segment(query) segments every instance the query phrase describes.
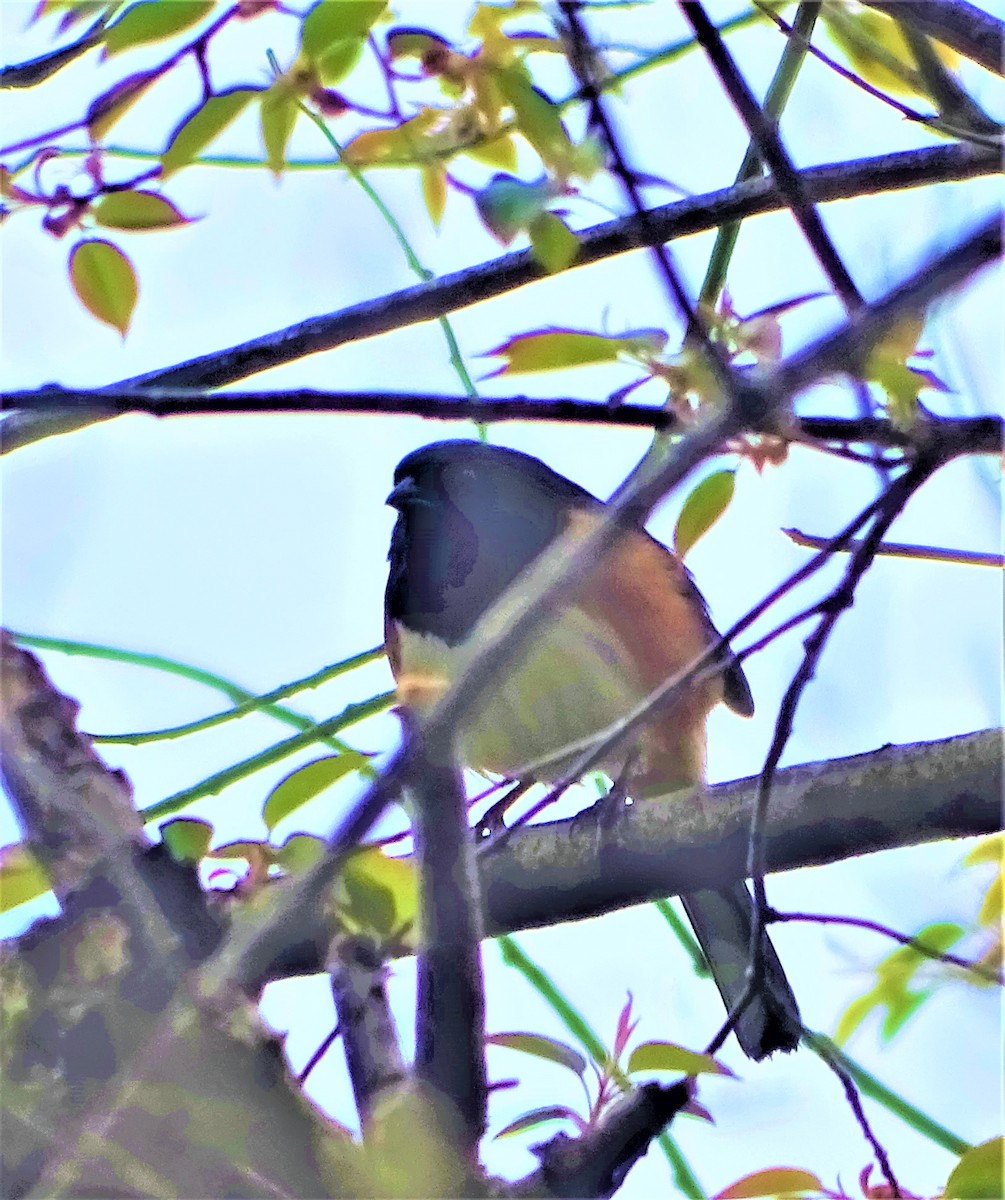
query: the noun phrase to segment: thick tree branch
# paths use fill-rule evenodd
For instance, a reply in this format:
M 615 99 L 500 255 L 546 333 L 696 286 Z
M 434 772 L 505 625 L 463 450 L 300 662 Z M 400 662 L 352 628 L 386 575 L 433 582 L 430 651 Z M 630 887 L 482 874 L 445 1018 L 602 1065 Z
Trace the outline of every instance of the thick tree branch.
M 424 762 L 418 762 L 408 792 L 420 869 L 420 914 L 421 942 L 417 955 L 416 1077 L 451 1103 L 461 1117 L 466 1134 L 466 1151 L 474 1158 L 486 1124 L 487 1091 L 484 1040 L 484 997 L 480 944 L 481 940 L 480 901 L 460 769 L 441 757 L 442 747 L 434 744 Z
M 757 777 L 713 787 L 697 802 L 637 803 L 621 811 L 615 821 L 598 805 L 569 819 L 516 830 L 500 854 L 483 854 L 480 860 L 487 933 L 509 932 L 577 920 L 686 891 L 723 886 L 745 877 L 750 816 L 757 792 Z M 937 742 L 886 748 L 864 755 L 789 768 L 777 773 L 765 831 L 765 861 L 769 873 L 824 864 L 886 849 L 995 832 L 1001 828 L 1001 730 L 989 730 Z
M 647 1152 L 651 1143 L 689 1101 L 689 1088 L 682 1082 L 668 1087 L 653 1082 L 631 1090 L 612 1106 L 601 1121 L 578 1138 L 560 1134 L 535 1150 L 542 1162 L 539 1169 L 516 1184 L 508 1194 L 514 1197 L 537 1197 L 602 1198 L 611 1196 L 619 1189 L 631 1167 Z
M 211 388 L 238 381 L 263 370 L 343 345 L 437 318 L 533 282 L 542 276 L 529 251 L 521 251 L 487 263 L 253 339 L 247 343 L 111 385 L 116 389 L 138 385 Z M 998 154 L 962 145 L 950 145 L 813 168 L 800 173 L 809 199 L 819 203 L 998 173 L 1002 165 Z M 759 179 L 698 197 L 691 197 L 649 212 L 647 227 L 652 237 L 667 241 L 784 207 L 784 198 L 771 180 Z M 92 413 L 11 414 L 0 427 L 4 451 L 16 449 L 42 437 L 81 427 L 107 415 L 99 411 Z M 578 267 L 639 248 L 641 236 L 635 215 L 600 225 L 581 233 Z
M 338 1032 L 342 1040 L 348 1073 L 361 1125 L 365 1127 L 380 1097 L 403 1084 L 407 1076 L 386 988 L 387 970 L 379 949 L 362 938 L 338 937 L 333 945 L 328 967 L 331 973 L 332 991 L 338 1019 Z M 306 1067 L 300 1077 L 301 1083 L 310 1072 Z
M 908 21 L 919 31 L 940 41 L 997 75 L 1002 75 L 1005 58 L 1005 23 L 989 13 L 963 0 L 863 0 L 869 6 L 887 11 L 898 20 Z

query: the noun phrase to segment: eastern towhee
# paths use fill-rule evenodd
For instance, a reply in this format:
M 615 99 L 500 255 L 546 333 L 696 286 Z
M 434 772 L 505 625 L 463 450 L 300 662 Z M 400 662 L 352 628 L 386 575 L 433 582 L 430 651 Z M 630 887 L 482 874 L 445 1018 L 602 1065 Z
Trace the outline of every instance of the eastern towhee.
M 407 455 L 397 466 L 388 503 L 399 512 L 389 551 L 390 570 L 385 599 L 385 644 L 403 707 L 417 713 L 430 707 L 465 666 L 476 621 L 552 541 L 570 529 L 586 530 L 601 517 L 605 505 L 590 493 L 525 453 L 460 439 L 435 443 Z M 577 587 L 571 600 L 533 635 L 462 730 L 457 750 L 462 764 L 520 780 L 556 781 L 594 735 L 625 714 L 664 681 L 684 669 L 718 637 L 702 597 L 679 558 L 634 525 Z M 740 663 L 726 649 L 718 675 L 694 687 L 638 735 L 636 743 L 604 768 L 614 776 L 629 763 L 628 793 L 640 800 L 699 785 L 704 781 L 707 713 L 721 700 L 743 717 L 753 713 L 753 700 Z M 693 892 L 681 897 L 727 1008 L 742 996 L 755 909 L 743 881 L 723 890 Z M 764 937 L 762 991 L 746 1008 L 735 1031 L 743 1051 L 753 1059 L 796 1047 L 801 1032 L 798 1006 L 770 941 Z

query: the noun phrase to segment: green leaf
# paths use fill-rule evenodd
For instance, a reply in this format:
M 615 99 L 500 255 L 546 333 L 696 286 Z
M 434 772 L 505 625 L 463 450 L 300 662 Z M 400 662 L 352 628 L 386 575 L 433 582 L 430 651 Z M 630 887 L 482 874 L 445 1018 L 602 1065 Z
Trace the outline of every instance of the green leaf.
M 446 169 L 439 164 L 431 164 L 421 168 L 421 178 L 423 199 L 434 228 L 439 228 L 445 211 L 447 196 L 447 190 Z
M 535 182 L 528 182 L 503 174 L 497 174 L 475 197 L 476 207 L 485 226 L 501 244 L 508 245 L 518 233 L 529 228 L 555 196 L 554 184 L 546 176 Z
M 522 1115 L 507 1125 L 494 1136 L 498 1140 L 537 1128 L 543 1124 L 557 1120 L 568 1120 L 574 1123 L 578 1129 L 582 1130 L 584 1123 L 575 1111 L 565 1106 L 555 1105 L 534 1109 Z
M 583 1076 L 587 1068 L 587 1061 L 577 1050 L 558 1040 L 542 1035 L 515 1032 L 486 1035 L 485 1043 L 507 1048 L 561 1065 L 578 1075 Z
M 352 923 L 357 929 L 384 937 L 393 934 L 400 937 L 404 931 L 409 931 L 408 944 L 412 944 L 418 936 L 418 875 L 414 864 L 410 859 L 390 858 L 377 847 L 369 847 L 353 855 L 346 863 L 341 873 L 337 891 L 339 917 Z
M 511 134 L 507 132 L 486 140 L 477 142 L 463 151 L 466 156 L 478 163 L 511 175 L 518 169 L 518 154 L 516 145 Z
M 734 1073 L 711 1055 L 695 1052 L 671 1043 L 661 1042 L 647 1042 L 638 1046 L 629 1057 L 627 1068 L 629 1074 L 645 1071 L 663 1071 L 695 1076 L 701 1074 L 711 1074 L 736 1078 Z
M 424 109 L 414 117 L 400 125 L 387 129 L 368 131 L 357 136 L 345 146 L 342 157 L 347 164 L 356 166 L 377 165 L 420 165 L 433 156 L 435 145 L 428 136 L 430 129 L 441 120 L 442 114 L 433 109 Z
M 177 862 L 198 863 L 208 853 L 214 830 L 212 825 L 200 820 L 185 818 L 176 818 L 164 824 L 160 830 L 163 841 L 171 856 Z
M 96 239 L 79 242 L 70 253 L 69 266 L 71 283 L 80 301 L 94 317 L 116 328 L 125 338 L 138 296 L 138 284 L 135 271 L 129 258 L 113 244 L 103 240 Z
M 574 262 L 579 252 L 579 242 L 577 237 L 559 217 L 549 212 L 543 212 L 530 225 L 529 232 L 534 258 L 543 269 L 551 275 L 563 270 Z
M 344 753 L 318 759 L 295 770 L 284 778 L 273 790 L 265 802 L 262 818 L 270 832 L 284 819 L 315 797 L 363 765 L 365 760 L 360 754 Z
M 947 1182 L 944 1194 L 945 1200 L 986 1200 L 1000 1194 L 1005 1176 L 1005 1139 L 998 1137 L 971 1148 L 965 1152 L 953 1170 Z
M 298 96 L 280 81 L 261 96 L 261 129 L 268 167 L 277 179 L 281 175 L 286 162 L 286 149 L 300 111 Z
M 660 351 L 668 336 L 660 330 L 640 330 L 620 336 L 610 336 L 569 329 L 555 328 L 530 332 L 513 338 L 486 353 L 483 357 L 502 357 L 508 360 L 495 374 L 508 375 L 606 363 L 617 363 L 623 356 L 644 358 Z
M 725 511 L 733 497 L 735 484 L 735 470 L 721 470 L 706 477 L 693 489 L 685 501 L 677 521 L 674 537 L 674 552 L 683 559 L 700 538 L 706 534 Z
M 779 1167 L 755 1172 L 743 1177 L 716 1195 L 713 1200 L 750 1200 L 750 1198 L 815 1194 L 826 1191 L 818 1176 L 800 1169 Z
M 161 78 L 161 71 L 148 71 L 130 75 L 99 96 L 89 105 L 85 121 L 91 141 L 97 143 L 102 141 L 115 123 L 126 114 L 135 102 L 142 96 L 149 86 Z
M 321 56 L 316 63 L 316 68 L 319 78 L 323 84 L 330 87 L 345 78 L 359 62 L 366 44 L 365 39 L 351 38 L 333 43 Z
M 932 994 L 932 987 L 912 991 L 911 985 L 919 967 L 933 962 L 932 958 L 914 947 L 904 946 L 894 951 L 877 966 L 876 984 L 869 992 L 852 1003 L 841 1017 L 834 1038 L 840 1044 L 846 1041 L 867 1016 L 875 1009 L 885 1010 L 881 1033 L 884 1041 L 889 1041 Z M 914 938 L 937 953 L 944 953 L 963 936 L 964 930 L 954 923 L 935 923 L 920 929 Z
M 214 0 L 142 0 L 126 9 L 122 16 L 104 31 L 104 58 L 138 45 L 151 43 L 169 38 L 201 21 L 214 8 Z
M 50 891 L 51 883 L 45 870 L 24 843 L 16 843 L 0 849 L 0 912 L 7 912 Z
M 92 210 L 98 225 L 109 228 L 138 231 L 168 228 L 189 223 L 190 219 L 184 216 L 169 200 L 155 193 L 144 191 L 124 191 L 105 194 L 99 200 Z
M 373 24 L 382 14 L 386 7 L 386 0 L 321 0 L 308 12 L 301 29 L 301 50 L 309 61 L 316 63 L 334 43 L 350 39 L 365 41 Z
M 304 834 L 292 834 L 276 852 L 276 860 L 284 869 L 293 874 L 305 871 L 314 866 L 326 854 L 327 844 L 322 838 Z
M 504 100 L 513 108 L 516 127 L 537 152 L 543 161 L 561 174 L 566 167 L 572 146 L 562 122 L 559 108 L 533 86 L 523 69 L 512 67 L 495 71 L 494 76 Z
M 262 94 L 262 89 L 245 87 L 231 90 L 211 97 L 203 103 L 181 123 L 175 131 L 161 159 L 163 177 L 192 162 L 226 127 L 232 123 L 252 99 Z

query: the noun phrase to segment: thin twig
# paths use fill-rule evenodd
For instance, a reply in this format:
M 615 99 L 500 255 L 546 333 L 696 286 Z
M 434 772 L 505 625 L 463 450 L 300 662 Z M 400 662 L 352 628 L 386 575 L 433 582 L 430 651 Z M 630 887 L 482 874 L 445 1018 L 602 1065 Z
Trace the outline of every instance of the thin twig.
M 602 74 L 596 52 L 579 17 L 580 0 L 559 0 L 559 6 L 566 20 L 569 45 L 569 62 L 580 83 L 589 108 L 590 123 L 600 131 L 612 161 L 612 168 L 635 212 L 640 241 L 648 246 L 671 301 L 685 324 L 685 340 L 696 348 L 711 371 L 720 391 L 728 396 L 733 388 L 732 372 L 722 346 L 712 341 L 704 317 L 691 302 L 664 241 L 653 237 L 653 225 L 650 213 L 641 196 L 635 174 L 629 166 L 605 108 L 599 84 Z
M 1005 555 L 995 553 L 970 551 L 883 541 L 876 549 L 876 556 L 898 557 L 953 564 L 989 567 L 1000 569 L 1005 568 Z M 796 545 L 809 548 L 818 548 L 825 543 L 825 539 L 804 533 L 794 528 L 783 528 L 782 532 Z M 861 546 L 861 542 L 853 541 L 839 550 L 843 553 L 854 552 Z
M 829 1054 L 826 1047 L 822 1042 L 818 1042 L 816 1049 L 817 1053 L 839 1080 L 844 1090 L 847 1101 L 864 1136 L 872 1148 L 882 1172 L 888 1183 L 895 1198 L 900 1198 L 902 1194 L 900 1186 L 893 1172 L 887 1152 L 876 1136 L 865 1114 L 857 1086 L 850 1075 L 833 1055 Z
M 917 937 L 904 934 L 880 923 L 867 919 L 841 915 L 786 912 L 769 909 L 766 914 L 768 923 L 804 922 L 825 925 L 836 925 L 864 929 L 884 936 L 914 950 L 927 957 L 976 974 L 993 983 L 1005 984 L 1005 973 L 997 971 L 981 962 L 959 956 L 928 946 Z
M 744 123 L 761 159 L 770 170 L 831 285 L 850 314 L 861 307 L 863 300 L 847 269 L 835 250 L 800 176 L 783 145 L 776 128 L 756 100 L 738 69 L 721 36 L 697 0 L 681 0 L 681 8 Z

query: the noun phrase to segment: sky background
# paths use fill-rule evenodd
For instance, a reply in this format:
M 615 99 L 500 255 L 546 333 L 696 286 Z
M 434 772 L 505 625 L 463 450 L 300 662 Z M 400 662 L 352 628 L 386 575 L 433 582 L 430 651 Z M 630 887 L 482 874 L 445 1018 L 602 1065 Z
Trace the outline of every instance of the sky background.
M 32 446 L 3 459 L 3 623 L 12 629 L 174 656 L 261 693 L 380 642 L 386 548 L 394 514 L 383 505 L 397 459 L 425 441 L 473 434 L 471 425 L 398 418 L 314 416 L 165 419 L 131 416 Z M 351 179 L 332 169 L 289 173 L 278 184 L 263 171 L 188 168 L 171 180 L 165 193 L 196 222 L 180 230 L 116 238 L 137 265 L 142 295 L 126 341 L 85 314 L 65 280 L 69 243 L 49 238 L 29 213 L 5 223 L 2 261 L 2 346 L 5 387 L 109 384 L 415 283 L 387 226 Z M 881 559 L 838 626 L 803 702 L 783 763 L 809 762 L 1001 724 L 1000 572 Z M 786 1163 L 849 1186 L 870 1156 L 836 1081 L 808 1051 L 754 1067 L 730 1044 L 722 1054 L 743 1080 L 702 1083 L 701 1096 L 717 1125 L 680 1120 L 673 1131 L 710 1194 L 750 1170 Z M 783 468 L 761 474 L 741 463 L 732 508 L 688 559 L 720 629 L 727 626 L 807 558 L 780 530 L 830 535 L 869 500 L 877 481 L 869 469 L 796 449 Z M 703 1046 L 722 1020 L 717 993 L 696 979 L 656 911 L 643 908 L 519 938 L 607 1039 L 630 989 L 642 1039 Z M 849 1043 L 851 1054 L 960 1136 L 976 1143 L 1000 1132 L 997 993 L 946 985 L 888 1047 L 871 1019 Z M 632 82 L 610 106 L 631 163 L 694 194 L 730 184 L 747 142 L 699 53 Z M 888 853 L 768 880 L 776 907 L 866 916 L 909 932 L 931 920 L 973 921 L 988 872 L 959 870 L 966 843 Z M 680 334 L 647 256 L 637 253 L 564 274 L 457 313 L 451 320 L 473 376 L 485 376 L 495 364 L 479 357 L 512 335 L 553 324 L 596 330 L 659 326 Z M 1000 183 L 992 178 L 828 205 L 822 215 L 861 292 L 873 298 L 1000 204 Z M 782 132 L 802 167 L 935 143 L 935 139 L 810 60 L 800 78 Z M 80 727 L 93 733 L 161 728 L 220 710 L 219 695 L 149 670 L 43 653 L 54 683 L 81 702 Z M 428 323 L 278 368 L 239 386 L 459 390 L 439 327 Z M 1000 275 L 989 272 L 937 308 L 925 337 L 953 394 L 929 398 L 939 412 L 992 412 L 1001 399 Z M 849 1002 L 869 989 L 875 963 L 893 947 L 871 935 L 792 924 L 773 933 L 809 1026 L 830 1033 Z M 1000 547 L 998 464 L 959 462 L 939 472 L 893 528 L 891 538 L 986 551 Z M 142 808 L 289 734 L 262 715 L 183 740 L 101 752 L 128 773 Z M 745 223 L 729 277 L 733 302 L 741 314 L 824 286 L 791 218 L 774 214 Z M 427 267 L 438 276 L 499 255 L 466 196 L 451 195 L 440 233 L 430 228 L 415 171 L 369 174 Z M 762 765 L 780 698 L 801 657 L 798 633 L 752 659 L 747 668 L 759 711 L 749 722 L 721 710 L 711 718 L 709 772 L 713 781 L 755 774 Z M 644 432 L 504 424 L 491 440 L 532 452 L 601 496 L 609 495 L 646 449 Z M 99 89 L 163 56 L 159 47 L 101 67 L 93 54 L 35 91 L 4 94 L 3 144 L 75 120 Z M 263 1010 L 288 1036 L 291 1063 L 300 1068 L 334 1023 L 325 978 L 272 985 Z M 572 1075 L 505 1050 L 490 1051 L 492 1077 L 519 1077 L 520 1087 L 493 1095 L 493 1129 L 537 1104 L 582 1102 Z M 232 31 L 213 48 L 215 85 L 265 82 L 264 46 L 289 62 L 295 22 L 272 15 Z M 556 1018 L 487 943 L 488 1030 L 530 1030 L 567 1038 Z M 943 1183 L 954 1159 L 871 1103 L 867 1109 L 905 1187 L 929 1194 Z M 260 810 L 270 788 L 307 754 L 243 782 L 189 811 L 213 820 L 219 841 L 265 836 Z M 156 150 L 194 98 L 195 78 L 186 68 L 115 126 L 114 144 Z M 481 394 L 605 396 L 632 376 L 620 367 L 482 382 Z M 608 13 L 593 29 L 631 46 L 658 47 L 684 34 L 674 3 Z M 384 662 L 297 698 L 294 706 L 320 720 L 391 685 Z M 25 29 L 33 5 L 4 1 L 0 6 L 2 61 L 19 62 L 46 49 L 48 27 Z M 762 95 L 782 48 L 776 31 L 759 27 L 729 39 L 749 82 Z M 317 799 L 274 832 L 328 832 L 359 789 L 351 782 Z M 471 6 L 443 1 L 396 5 L 401 22 L 460 36 Z M 338 1047 L 311 1076 L 309 1092 L 342 1121 L 353 1117 Z M 829 298 L 784 319 L 786 352 L 838 323 L 840 308 Z M 512 1176 L 532 1169 L 531 1137 L 486 1145 L 487 1167 Z M 620 1193 L 630 1200 L 667 1191 L 667 1166 L 653 1149 Z M 675 260 L 695 292 L 714 240 L 703 234 L 673 245 Z M 352 731 L 352 744 L 375 752 L 394 746 L 398 725 L 386 716 Z M 395 963 L 389 983 L 408 1050 L 411 964 Z M 241 118 L 213 149 L 260 154 L 252 118 Z M 963 80 L 996 116 L 1005 112 L 997 82 L 965 65 Z M 830 386 L 800 400 L 800 412 L 851 412 L 847 396 Z M 686 487 L 654 513 L 650 531 L 669 541 Z M 289 157 L 325 155 L 325 142 L 303 121 Z M 608 218 L 603 207 L 580 200 L 570 210 L 578 229 Z M 375 83 L 364 69 L 343 88 L 365 102 Z M 589 193 L 620 213 L 618 189 L 602 180 Z M 822 581 L 795 595 L 780 616 L 823 592 Z M 556 97 L 568 88 L 557 70 L 541 75 Z M 708 8 L 718 22 L 742 10 L 723 1 Z M 50 163 L 70 183 L 75 169 Z M 17 835 L 5 813 L 4 841 Z

